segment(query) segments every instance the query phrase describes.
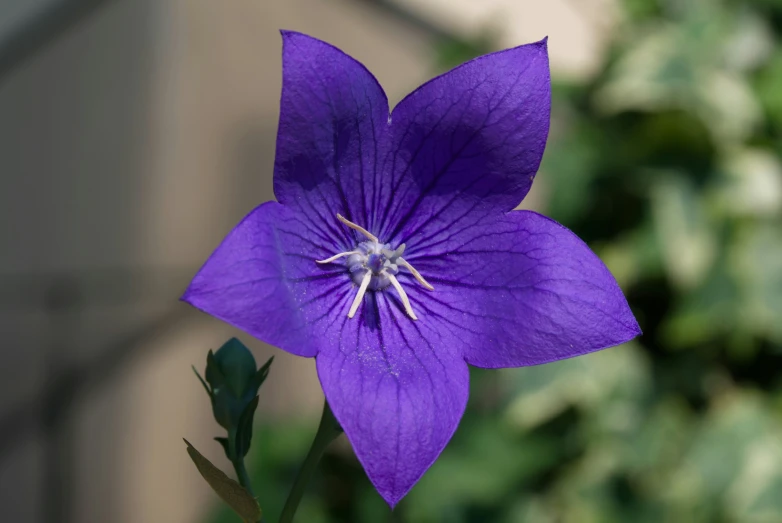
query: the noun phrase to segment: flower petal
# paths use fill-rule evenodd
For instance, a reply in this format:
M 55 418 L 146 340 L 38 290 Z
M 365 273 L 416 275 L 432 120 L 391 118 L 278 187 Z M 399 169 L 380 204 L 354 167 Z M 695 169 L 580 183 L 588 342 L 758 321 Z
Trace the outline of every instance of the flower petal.
M 352 242 L 353 233 L 340 226 L 335 217 L 338 212 L 351 221 L 366 226 L 369 222 L 371 195 L 375 192 L 379 141 L 388 128 L 388 102 L 385 94 L 377 81 L 363 65 L 329 44 L 299 33 L 283 31 L 283 81 L 274 175 L 274 190 L 278 201 L 306 216 L 309 221 L 332 237 Z
M 182 298 L 186 302 L 264 341 L 297 355 L 311 357 L 318 353 L 321 325 L 330 325 L 338 315 L 344 315 L 349 301 L 354 293 L 353 285 L 342 267 L 317 265 L 314 260 L 325 258 L 334 253 L 323 247 L 320 234 L 297 215 L 277 202 L 267 202 L 254 210 L 227 236 L 196 275 Z
M 600 259 L 574 233 L 552 220 L 530 211 L 514 211 L 492 224 L 475 227 L 446 239 L 430 252 L 408 260 L 436 287 L 434 292 L 416 290 L 411 297 L 422 322 L 437 322 L 444 335 L 457 340 L 467 362 L 476 366 L 493 368 L 535 365 L 580 355 L 629 341 L 641 332 L 618 284 Z
M 549 125 L 551 89 L 546 45 L 543 41 L 479 57 L 425 84 L 405 98 L 393 111 L 391 121 L 392 145 L 383 167 L 388 180 L 378 201 L 391 200 L 391 205 L 385 212 L 379 237 L 387 241 L 421 246 L 458 218 L 467 216 L 471 219 L 489 214 L 494 215 L 513 210 L 528 192 L 543 156 Z
M 358 458 L 381 496 L 393 507 L 412 487 L 433 463 L 452 436 L 464 411 L 468 395 L 468 368 L 462 357 L 452 347 L 428 342 L 434 332 L 410 320 L 390 293 L 377 292 L 368 294 L 356 318 L 341 322 L 340 335 L 335 340 L 335 346 L 321 351 L 316 358 L 319 376 L 327 400 L 350 441 Z

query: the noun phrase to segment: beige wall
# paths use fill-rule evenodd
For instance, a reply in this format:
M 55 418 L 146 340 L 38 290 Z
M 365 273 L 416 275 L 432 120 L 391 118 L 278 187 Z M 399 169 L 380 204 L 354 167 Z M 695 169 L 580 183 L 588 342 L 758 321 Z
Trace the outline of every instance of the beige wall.
M 135 265 L 134 254 L 143 235 L 135 218 L 143 200 L 139 174 L 148 172 L 149 108 L 157 28 L 155 2 L 119 2 L 98 12 L 0 79 L 0 334 L 0 418 L 3 432 L 0 465 L 0 520 L 18 522 L 41 521 L 43 504 L 57 493 L 44 493 L 42 482 L 46 465 L 40 419 L 41 393 L 54 383 L 49 371 L 53 365 L 75 365 L 142 317 L 142 313 L 127 309 L 110 310 L 114 305 L 96 307 L 78 313 L 84 317 L 76 321 L 75 310 L 55 318 L 44 313 L 47 290 L 58 274 Z M 113 421 L 122 417 L 120 410 L 107 410 L 103 429 L 88 436 L 101 455 L 109 455 L 110 442 L 121 436 L 112 431 Z M 68 440 L 71 429 L 78 431 L 81 420 L 75 420 L 72 426 L 63 431 L 63 440 Z M 78 465 L 91 466 L 90 458 L 78 456 Z M 96 477 L 109 478 L 107 471 L 95 469 Z M 84 486 L 74 484 L 74 491 L 81 493 Z

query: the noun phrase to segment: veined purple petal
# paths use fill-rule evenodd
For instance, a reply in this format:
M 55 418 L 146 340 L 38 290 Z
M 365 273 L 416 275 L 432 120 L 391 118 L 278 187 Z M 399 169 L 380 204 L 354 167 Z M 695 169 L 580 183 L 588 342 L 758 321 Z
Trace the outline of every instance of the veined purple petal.
M 322 241 L 321 234 L 298 215 L 276 202 L 268 202 L 258 207 L 233 229 L 196 275 L 182 298 L 186 302 L 264 341 L 297 355 L 311 357 L 318 353 L 324 325 L 330 325 L 337 316 L 343 317 L 355 291 L 352 283 L 340 267 L 317 265 L 314 260 L 326 258 L 332 254 L 330 247 Z
M 446 233 L 445 228 L 463 220 L 474 221 L 488 215 L 495 216 L 513 209 L 528 192 L 542 157 L 548 132 L 550 113 L 550 82 L 546 40 L 479 57 L 421 86 L 393 109 L 391 120 L 392 138 L 391 149 L 384 164 L 385 181 L 378 202 L 391 201 L 389 208 L 384 210 L 380 237 L 386 241 L 405 242 L 411 247 L 423 248 L 438 235 Z
M 422 322 L 437 322 L 441 331 L 452 339 L 459 340 L 466 362 L 476 366 L 494 368 L 534 365 L 576 356 L 623 343 L 639 335 L 641 331 L 616 281 L 600 259 L 573 233 L 553 220 L 530 211 L 514 211 L 492 224 L 480 226 L 450 237 L 446 235 L 430 252 L 409 259 L 435 287 L 435 292 L 416 291 L 410 299 L 416 302 Z
M 392 507 L 404 496 L 436 459 L 451 437 L 461 418 L 467 402 L 469 377 L 467 365 L 454 347 L 430 342 L 436 335 L 429 326 L 417 324 L 405 316 L 390 293 L 380 292 L 368 294 L 357 318 L 343 322 L 336 346 L 320 352 L 316 359 L 319 376 L 327 399 L 370 479 L 381 495 Z
M 336 222 L 335 215 L 340 213 L 352 221 L 366 226 L 370 220 L 372 195 L 377 192 L 379 147 L 383 133 L 387 132 L 389 110 L 386 96 L 377 81 L 363 65 L 331 45 L 300 33 L 283 31 L 283 81 L 274 175 L 274 190 L 278 201 L 302 214 L 314 226 L 320 228 L 337 241 L 352 241 L 354 235 Z

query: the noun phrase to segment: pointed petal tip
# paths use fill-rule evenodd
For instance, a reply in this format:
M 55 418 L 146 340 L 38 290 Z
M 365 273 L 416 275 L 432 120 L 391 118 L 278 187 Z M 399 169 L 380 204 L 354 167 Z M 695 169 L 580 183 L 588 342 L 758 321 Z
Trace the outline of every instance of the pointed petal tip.
M 381 497 L 393 510 L 435 463 L 456 431 L 467 404 L 469 385 L 469 369 L 461 355 L 448 351 L 435 355 L 422 349 L 413 363 L 406 359 L 392 362 L 395 370 L 394 380 L 407 391 L 401 396 L 410 400 L 400 402 L 399 387 L 388 386 L 386 365 L 376 366 L 372 355 L 394 354 L 378 347 L 353 358 L 338 350 L 323 350 L 316 358 L 317 370 L 324 394 L 369 480 Z M 342 377 L 350 374 L 359 376 L 380 386 L 363 388 Z M 429 435 L 421 440 L 416 435 L 424 433 Z M 400 408 L 390 408 L 395 401 Z M 414 407 L 412 397 L 418 398 Z M 377 405 L 387 405 L 382 410 Z M 404 343 L 401 336 L 397 342 Z M 390 430 L 395 427 L 401 431 Z
M 494 56 L 499 56 L 507 53 L 511 53 L 521 51 L 525 51 L 535 50 L 548 55 L 548 36 L 544 36 L 542 39 L 535 41 L 524 43 L 511 47 L 492 52 L 487 54 L 476 57 L 472 61 Z
M 387 95 L 377 79 L 365 65 L 335 45 L 314 36 L 293 30 L 279 29 L 282 38 L 283 48 L 283 71 L 284 73 L 286 60 L 307 58 L 311 61 L 320 62 L 320 65 L 314 71 L 316 75 L 320 67 L 341 69 L 345 76 L 350 78 L 350 68 L 356 66 L 375 84 L 379 101 L 386 106 L 386 113 L 388 104 Z M 349 64 L 339 63 L 340 59 L 347 59 Z M 283 82 L 283 90 L 286 82 L 284 75 Z M 304 81 L 299 76 L 296 81 Z M 327 56 L 333 52 L 338 53 Z
M 182 294 L 178 299 L 178 301 L 186 303 L 191 304 L 190 299 L 191 294 L 191 290 L 189 286 Z
M 631 331 L 633 336 L 629 339 L 635 339 L 633 338 L 639 337 L 643 335 L 643 332 L 640 326 L 637 321 L 634 318 L 634 322 Z
M 392 495 L 388 496 L 380 494 L 389 506 L 389 507 L 392 512 L 401 500 L 403 496 L 398 496 Z
M 197 279 L 202 269 L 200 269 L 199 272 L 194 275 L 191 281 L 178 299 L 178 301 L 186 303 L 194 307 L 198 308 L 196 302 L 200 294 L 199 285 L 198 287 Z
M 280 29 L 279 31 L 283 39 L 299 36 L 308 36 L 304 34 L 297 31 L 284 29 Z
M 405 496 L 409 494 L 412 489 L 414 485 L 412 485 L 405 490 L 390 491 L 378 489 L 376 484 L 374 485 L 382 498 L 389 506 L 392 511 L 395 509 Z
M 314 43 L 318 43 L 327 45 L 327 46 L 336 48 L 335 46 L 308 34 L 294 30 L 280 29 L 279 31 L 284 45 L 287 41 L 292 41 L 297 39 L 301 42 L 302 41 L 309 41 Z
M 626 312 L 622 320 L 619 320 L 624 329 L 616 333 L 615 344 L 604 347 L 602 348 L 607 348 L 627 343 L 642 335 L 643 333 L 637 320 L 630 309 L 629 304 L 625 301 Z
M 623 291 L 620 289 L 624 303 L 624 312 L 622 316 L 621 324 L 625 327 L 625 331 L 626 339 L 625 339 L 619 343 L 626 343 L 644 334 L 632 310 Z
M 192 285 L 186 289 L 178 299 L 178 301 L 186 304 L 202 312 L 212 315 L 210 311 L 206 310 L 202 304 L 199 299 L 199 292 L 193 289 Z
M 505 51 L 509 51 L 526 48 L 538 48 L 540 51 L 547 52 L 548 42 L 549 37 L 548 35 L 539 40 L 518 45 L 504 50 Z M 496 52 L 501 53 L 504 51 L 502 50 Z
M 544 54 L 548 54 L 548 41 L 549 37 L 545 35 L 541 40 L 520 46 L 518 47 L 534 47 Z

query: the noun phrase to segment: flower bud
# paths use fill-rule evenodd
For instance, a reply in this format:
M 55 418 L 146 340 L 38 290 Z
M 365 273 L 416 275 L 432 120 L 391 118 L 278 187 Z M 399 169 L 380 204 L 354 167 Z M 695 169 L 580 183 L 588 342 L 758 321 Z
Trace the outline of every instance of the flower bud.
M 245 455 L 248 448 L 252 430 L 252 418 L 258 403 L 257 398 L 258 390 L 267 376 L 273 357 L 259 369 L 251 352 L 237 338 L 232 338 L 215 352 L 209 351 L 207 357 L 207 364 L 205 372 L 205 380 L 194 370 L 204 386 L 210 398 L 215 420 L 228 431 L 229 437 L 221 441 L 229 459 Z

